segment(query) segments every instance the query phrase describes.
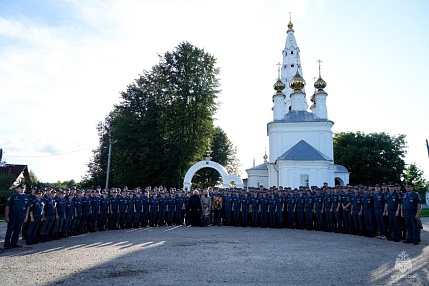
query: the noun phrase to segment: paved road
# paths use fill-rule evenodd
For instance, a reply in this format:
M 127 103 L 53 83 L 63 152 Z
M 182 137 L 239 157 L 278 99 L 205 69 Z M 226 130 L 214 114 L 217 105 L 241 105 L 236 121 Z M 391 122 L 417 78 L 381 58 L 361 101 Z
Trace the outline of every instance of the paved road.
M 222 227 L 164 227 L 98 232 L 31 246 L 25 246 L 20 249 L 0 250 L 0 285 L 181 285 L 429 285 L 429 219 L 424 219 L 425 228 L 422 232 L 422 242 L 419 246 L 349 235 L 301 230 Z M 0 222 L 0 237 L 4 237 L 5 222 Z

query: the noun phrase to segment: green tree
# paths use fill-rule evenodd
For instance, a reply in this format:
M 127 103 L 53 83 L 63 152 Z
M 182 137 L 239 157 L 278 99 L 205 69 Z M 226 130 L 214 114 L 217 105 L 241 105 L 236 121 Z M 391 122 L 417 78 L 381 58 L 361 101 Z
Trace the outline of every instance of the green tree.
M 0 215 L 3 215 L 6 202 L 10 195 L 14 193 L 14 190 L 10 189 L 16 178 L 13 175 L 9 174 L 4 174 L 0 175 Z
M 405 166 L 404 158 L 406 153 L 406 146 L 405 135 L 391 136 L 383 132 L 366 134 L 359 132 L 355 133 L 351 132 L 342 132 L 334 135 L 334 154 L 335 162 L 346 167 L 350 173 L 350 184 L 364 184 L 371 185 L 383 182 L 400 182 L 404 172 Z
M 414 163 L 416 162 L 412 163 L 406 168 L 404 176 L 405 181 L 412 182 L 414 185 L 414 190 L 416 190 L 420 195 L 424 202 L 425 200 L 425 194 L 429 189 L 429 182 L 425 179 L 424 174 L 424 173 L 416 163 Z
M 220 70 L 215 67 L 216 59 L 211 55 L 187 42 L 182 42 L 171 52 L 167 52 L 159 58 L 160 62 L 149 70 L 145 70 L 139 78 L 128 86 L 126 91 L 121 93 L 122 100 L 98 127 L 100 139 L 100 146 L 94 151 L 94 155 L 89 165 L 88 175 L 84 179 L 85 184 L 100 183 L 101 179 L 106 177 L 107 155 L 108 143 L 110 139 L 114 142 L 112 149 L 110 177 L 110 185 L 120 186 L 126 184 L 135 186 L 140 185 L 152 185 L 179 186 L 187 170 L 191 165 L 199 160 L 207 145 L 207 139 L 214 135 L 213 117 L 217 109 L 216 102 L 219 84 L 218 75 Z
M 25 182 L 27 185 L 27 187 L 40 187 L 40 183 L 35 173 L 31 170 L 29 172 L 29 180 Z

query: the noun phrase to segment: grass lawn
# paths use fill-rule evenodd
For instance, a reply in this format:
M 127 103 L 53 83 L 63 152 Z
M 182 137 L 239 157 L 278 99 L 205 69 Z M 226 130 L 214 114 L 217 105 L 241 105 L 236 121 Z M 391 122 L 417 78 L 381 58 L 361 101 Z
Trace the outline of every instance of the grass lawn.
M 429 217 L 429 209 L 425 208 L 426 209 L 422 209 L 420 215 L 422 217 Z

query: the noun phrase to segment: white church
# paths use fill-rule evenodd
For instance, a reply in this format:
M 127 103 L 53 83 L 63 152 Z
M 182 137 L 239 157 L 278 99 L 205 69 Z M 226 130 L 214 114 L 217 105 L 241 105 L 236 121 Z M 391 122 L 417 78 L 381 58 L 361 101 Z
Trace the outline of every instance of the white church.
M 331 130 L 334 122 L 329 120 L 326 102 L 327 94 L 324 90 L 327 84 L 321 77 L 319 60 L 319 79 L 314 83 L 315 91 L 311 98 L 312 106 L 308 107 L 304 88 L 305 82 L 302 76 L 302 70 L 300 62 L 300 51 L 294 35 L 293 24 L 289 21 L 286 42 L 283 52 L 283 61 L 279 78 L 274 85 L 275 93 L 272 98 L 274 104 L 273 109 L 273 120 L 267 124 L 267 134 L 269 138 L 269 156 L 265 154 L 263 163 L 246 170 L 248 174 L 247 187 L 267 187 L 279 186 L 295 188 L 302 186 L 321 186 L 326 182 L 330 186 L 349 184 L 349 172 L 344 166 L 334 164 L 333 147 L 333 134 Z

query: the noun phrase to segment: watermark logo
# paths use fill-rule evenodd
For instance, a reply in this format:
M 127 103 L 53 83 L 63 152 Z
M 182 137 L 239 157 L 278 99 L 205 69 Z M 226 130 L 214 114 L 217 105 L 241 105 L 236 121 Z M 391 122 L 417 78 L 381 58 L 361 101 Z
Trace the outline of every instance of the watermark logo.
M 398 279 L 402 278 L 406 278 L 411 279 L 415 277 L 407 274 L 406 275 L 407 272 L 412 270 L 412 262 L 409 256 L 406 252 L 407 251 L 402 251 L 398 256 L 396 259 L 394 269 L 400 272 L 399 274 L 395 274 L 394 273 L 393 278 L 398 278 Z

